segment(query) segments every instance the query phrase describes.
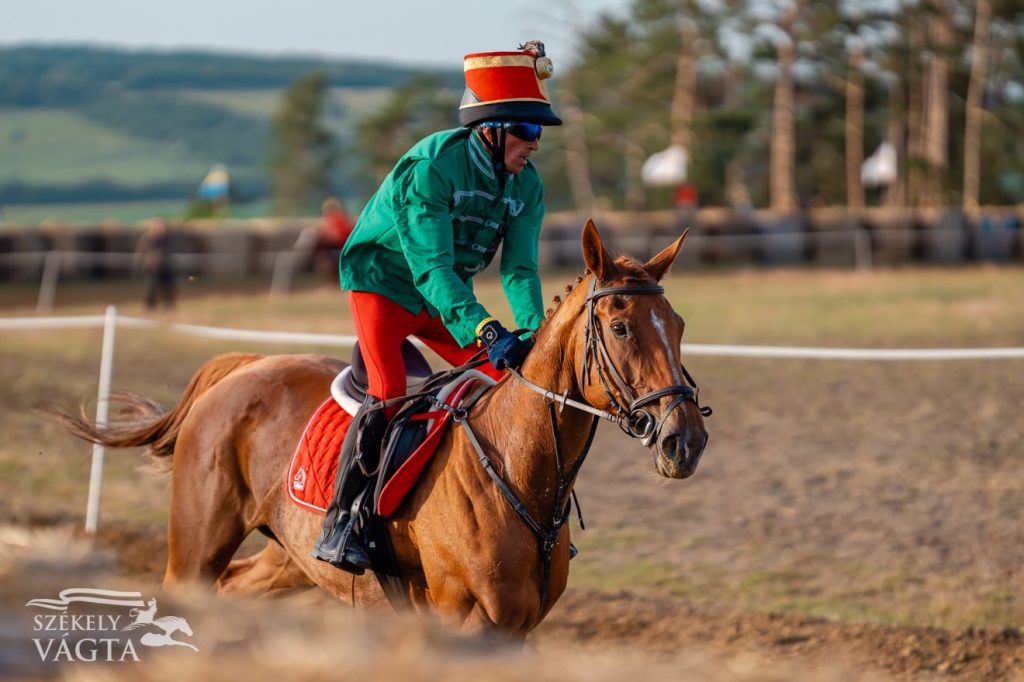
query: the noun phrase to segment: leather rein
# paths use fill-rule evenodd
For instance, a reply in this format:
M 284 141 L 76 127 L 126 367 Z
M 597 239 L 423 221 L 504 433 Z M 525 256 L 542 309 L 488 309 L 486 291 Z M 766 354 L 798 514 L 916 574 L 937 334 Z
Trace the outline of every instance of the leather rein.
M 664 288 L 659 285 L 641 285 L 597 288 L 594 276 L 586 301 L 588 318 L 584 342 L 584 356 L 579 379 L 580 390 L 590 382 L 592 364 L 597 370 L 597 374 L 613 411 L 607 411 L 568 397 L 569 389 L 561 395 L 534 384 L 515 369 L 508 370 L 516 380 L 548 400 L 548 411 L 554 446 L 557 480 L 557 486 L 549 528 L 537 521 L 507 483 L 495 469 L 490 458 L 481 446 L 468 420 L 468 411 L 483 392 L 478 393 L 462 408 L 441 407 L 452 412 L 455 420 L 461 424 L 484 469 L 509 504 L 536 536 L 541 560 L 541 604 L 538 613 L 538 622 L 544 611 L 549 595 L 553 551 L 561 530 L 571 516 L 571 502 L 575 502 L 581 529 L 585 529 L 582 513 L 573 486 L 577 475 L 590 450 L 599 418 L 615 423 L 627 435 L 641 440 L 647 448 L 654 443 L 670 413 L 688 401 L 693 402 L 704 417 L 712 415 L 712 408 L 698 404 L 698 387 L 689 372 L 679 363 L 687 385 L 675 385 L 636 396 L 611 358 L 597 319 L 595 307 L 600 298 L 611 295 L 664 295 Z M 562 410 L 567 406 L 594 415 L 582 453 L 570 469 L 565 470 L 555 407 L 556 402 Z M 648 406 L 667 396 L 676 396 L 658 420 L 650 411 Z M 616 389 L 625 400 L 615 398 Z

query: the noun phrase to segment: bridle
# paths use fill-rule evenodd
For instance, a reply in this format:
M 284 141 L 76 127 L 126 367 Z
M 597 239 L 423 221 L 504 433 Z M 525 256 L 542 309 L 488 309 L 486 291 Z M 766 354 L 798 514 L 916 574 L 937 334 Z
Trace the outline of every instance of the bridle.
M 709 417 L 713 411 L 709 406 L 699 406 L 699 387 L 681 362 L 680 368 L 687 384 L 670 386 L 637 397 L 610 356 L 596 313 L 596 304 L 599 299 L 611 295 L 663 295 L 665 290 L 661 285 L 639 285 L 598 288 L 596 276 L 591 281 L 587 298 L 587 325 L 584 338 L 584 355 L 578 380 L 580 392 L 591 383 L 592 367 L 596 367 L 598 378 L 613 411 L 608 411 L 568 398 L 568 389 L 564 395 L 556 394 L 532 383 L 515 370 L 510 370 L 514 377 L 529 388 L 551 400 L 587 412 L 616 424 L 625 433 L 631 437 L 640 439 L 647 448 L 655 442 L 670 414 L 688 401 L 695 404 L 702 416 Z M 648 406 L 667 396 L 676 396 L 658 419 L 649 411 Z M 616 399 L 616 390 L 625 400 Z
M 687 385 L 675 385 L 636 396 L 609 355 L 596 314 L 596 303 L 600 298 L 611 295 L 664 295 L 664 288 L 659 285 L 622 286 L 596 289 L 596 276 L 591 282 L 587 299 L 588 315 L 584 354 L 580 377 L 580 389 L 590 380 L 590 363 L 595 364 L 606 395 L 617 414 L 617 423 L 628 436 L 641 439 L 645 446 L 650 446 L 660 433 L 669 414 L 688 401 L 693 402 L 703 417 L 712 415 L 711 407 L 700 407 L 698 399 L 698 385 L 680 361 L 680 368 Z M 646 407 L 666 396 L 677 396 L 662 413 L 658 421 Z M 609 386 L 611 381 L 630 402 L 627 409 L 615 397 Z
M 555 460 L 558 479 L 550 529 L 536 520 L 504 479 L 499 475 L 470 425 L 468 411 L 482 393 L 478 393 L 463 407 L 455 409 L 445 406 L 462 426 L 482 465 L 505 499 L 537 537 L 541 561 L 541 603 L 538 618 L 542 615 L 548 598 L 553 550 L 561 530 L 570 517 L 570 502 L 575 501 L 581 529 L 585 527 L 573 486 L 577 475 L 591 447 L 599 417 L 614 423 L 630 437 L 639 438 L 648 447 L 655 442 L 669 414 L 689 401 L 694 403 L 703 417 L 712 415 L 711 407 L 700 407 L 698 400 L 698 387 L 689 372 L 679 363 L 687 385 L 675 385 L 636 396 L 610 357 L 596 314 L 596 303 L 600 298 L 611 295 L 664 295 L 664 288 L 659 285 L 639 285 L 598 288 L 596 275 L 592 280 L 586 301 L 588 318 L 584 341 L 584 356 L 579 379 L 579 390 L 589 383 L 593 364 L 613 411 L 607 411 L 568 397 L 569 389 L 562 396 L 531 382 L 515 369 L 508 370 L 516 380 L 548 400 L 548 410 L 554 445 Z M 568 472 L 564 470 L 555 403 L 594 415 L 582 453 Z M 666 396 L 676 396 L 658 420 L 649 410 L 648 406 Z M 622 402 L 614 396 L 616 390 L 627 398 Z

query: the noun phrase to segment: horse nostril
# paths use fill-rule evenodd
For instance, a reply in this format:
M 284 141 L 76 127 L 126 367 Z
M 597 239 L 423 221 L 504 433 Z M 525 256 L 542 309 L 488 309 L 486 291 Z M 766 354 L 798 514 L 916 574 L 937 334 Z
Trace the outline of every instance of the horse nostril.
M 685 455 L 686 445 L 685 446 L 686 441 L 678 434 L 673 434 L 663 438 L 660 445 L 661 447 L 661 452 L 666 455 L 674 455 L 678 453 Z

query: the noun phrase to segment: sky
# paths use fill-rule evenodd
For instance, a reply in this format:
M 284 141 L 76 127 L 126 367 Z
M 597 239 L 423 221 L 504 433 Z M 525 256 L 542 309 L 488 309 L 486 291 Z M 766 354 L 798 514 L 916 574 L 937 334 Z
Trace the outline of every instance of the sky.
M 560 60 L 573 61 L 574 33 L 593 22 L 601 11 L 623 13 L 631 0 L 520 0 L 500 2 L 473 0 L 0 0 L 0 45 L 34 42 L 112 45 L 131 48 L 203 48 L 261 54 L 293 54 L 365 58 L 382 61 L 460 67 L 464 53 L 514 49 L 525 40 L 542 39 L 557 67 Z

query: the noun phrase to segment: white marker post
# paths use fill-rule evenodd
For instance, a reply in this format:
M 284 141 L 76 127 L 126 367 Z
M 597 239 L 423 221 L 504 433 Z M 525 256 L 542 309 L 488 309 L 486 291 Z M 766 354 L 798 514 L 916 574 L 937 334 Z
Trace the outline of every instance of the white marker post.
M 857 228 L 853 230 L 853 242 L 855 266 L 857 270 L 868 272 L 872 271 L 873 267 L 871 234 L 865 228 Z
M 113 356 L 117 319 L 116 308 L 111 305 L 106 308 L 104 322 L 99 383 L 95 423 L 97 427 L 105 427 L 108 419 L 109 401 L 113 364 Z M 104 445 L 96 443 L 93 447 L 90 481 L 85 527 L 86 533 L 93 534 L 97 532 L 105 450 Z
M 61 267 L 62 255 L 60 251 L 52 250 L 45 255 L 37 305 L 37 316 L 52 311 Z
M 297 258 L 297 252 L 293 251 L 280 251 L 276 257 L 274 263 L 270 292 L 271 295 L 277 295 L 288 294 L 290 290 Z

